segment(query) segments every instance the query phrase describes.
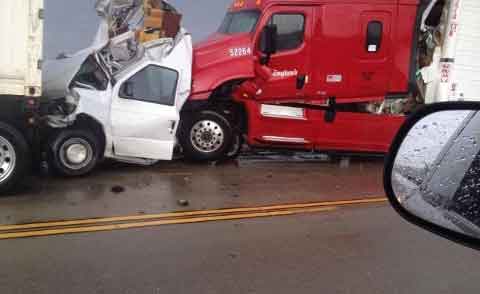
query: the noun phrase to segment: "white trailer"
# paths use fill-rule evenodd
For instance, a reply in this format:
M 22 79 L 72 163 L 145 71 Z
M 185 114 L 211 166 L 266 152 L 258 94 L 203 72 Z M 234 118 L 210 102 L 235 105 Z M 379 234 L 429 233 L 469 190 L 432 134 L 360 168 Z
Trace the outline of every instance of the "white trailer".
M 433 59 L 431 64 L 421 70 L 422 77 L 426 83 L 425 102 L 429 104 L 437 102 L 456 101 L 479 101 L 480 97 L 480 49 L 480 21 L 479 17 L 480 13 L 480 1 L 476 0 L 449 0 L 444 3 L 443 11 L 440 23 L 437 28 L 429 28 L 435 32 L 431 34 L 432 40 L 431 42 L 435 44 L 435 48 L 432 48 L 433 54 Z M 433 7 L 441 0 L 432 0 L 431 7 Z M 429 30 L 424 25 L 423 27 L 424 31 Z
M 0 54 L 0 95 L 10 95 L 34 97 L 39 97 L 42 93 L 42 77 L 41 64 L 43 40 L 43 0 L 2 0 L 0 11 L 0 35 L 1 39 Z
M 28 170 L 31 155 L 28 147 L 33 139 L 33 126 L 35 122 L 35 109 L 38 99 L 42 94 L 42 76 L 41 65 L 43 38 L 43 0 L 1 0 L 0 5 L 0 192 L 10 191 L 24 176 Z

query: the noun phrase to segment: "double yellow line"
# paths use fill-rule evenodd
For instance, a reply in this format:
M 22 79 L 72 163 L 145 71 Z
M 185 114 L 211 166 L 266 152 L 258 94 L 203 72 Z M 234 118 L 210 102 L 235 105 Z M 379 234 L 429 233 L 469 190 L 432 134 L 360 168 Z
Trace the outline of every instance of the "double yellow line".
M 139 228 L 164 225 L 195 223 L 233 220 L 292 215 L 303 213 L 309 213 L 333 211 L 342 206 L 381 203 L 385 202 L 386 198 L 372 198 L 368 199 L 309 203 L 303 204 L 279 205 L 245 208 L 222 209 L 158 214 L 117 217 L 85 219 L 76 220 L 58 221 L 16 225 L 6 225 L 0 226 L 0 239 L 9 239 L 35 237 L 79 233 L 95 232 Z

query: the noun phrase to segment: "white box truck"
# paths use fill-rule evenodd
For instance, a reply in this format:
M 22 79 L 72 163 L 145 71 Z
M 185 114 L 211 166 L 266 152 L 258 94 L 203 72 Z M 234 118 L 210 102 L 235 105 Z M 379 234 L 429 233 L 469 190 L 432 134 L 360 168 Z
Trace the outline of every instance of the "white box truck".
M 17 182 L 23 178 L 28 170 L 32 155 L 29 147 L 34 139 L 36 119 L 36 110 L 38 98 L 42 95 L 42 76 L 41 65 L 43 38 L 43 0 L 2 0 L 0 10 L 0 192 L 4 192 L 14 187 Z

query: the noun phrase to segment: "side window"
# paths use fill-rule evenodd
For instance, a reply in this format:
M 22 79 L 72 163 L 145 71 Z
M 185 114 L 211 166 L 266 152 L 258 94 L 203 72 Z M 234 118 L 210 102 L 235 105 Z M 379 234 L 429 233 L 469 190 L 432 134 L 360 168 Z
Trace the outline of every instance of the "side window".
M 300 47 L 304 40 L 305 23 L 305 19 L 304 15 L 300 14 L 274 14 L 271 19 L 270 23 L 276 25 L 278 34 L 277 45 L 277 50 L 280 51 L 291 50 Z
M 383 32 L 383 23 L 379 21 L 372 21 L 368 23 L 367 32 L 367 41 L 366 48 L 367 52 L 371 53 L 375 53 L 379 51 L 380 51 L 381 47 Z
M 158 66 L 150 65 L 137 73 L 128 80 L 121 86 L 119 95 L 121 98 L 138 100 L 165 105 L 173 106 L 175 102 L 175 97 L 178 77 L 178 73 L 176 71 Z

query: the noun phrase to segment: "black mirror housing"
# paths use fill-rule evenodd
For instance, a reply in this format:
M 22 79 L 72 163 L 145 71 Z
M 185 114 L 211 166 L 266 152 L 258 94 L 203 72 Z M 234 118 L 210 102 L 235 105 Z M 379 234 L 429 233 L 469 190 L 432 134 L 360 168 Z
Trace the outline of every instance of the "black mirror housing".
M 260 51 L 268 57 L 269 57 L 277 52 L 277 37 L 278 33 L 276 25 L 268 24 L 270 25 L 265 26 L 261 34 L 260 43 Z
M 392 145 L 386 160 L 384 175 L 384 181 L 385 191 L 394 209 L 405 219 L 413 224 L 450 240 L 475 249 L 480 250 L 480 191 L 476 188 L 480 180 L 480 133 L 478 129 L 480 122 L 480 102 L 448 102 L 446 103 L 437 103 L 423 107 L 410 116 L 399 131 Z

